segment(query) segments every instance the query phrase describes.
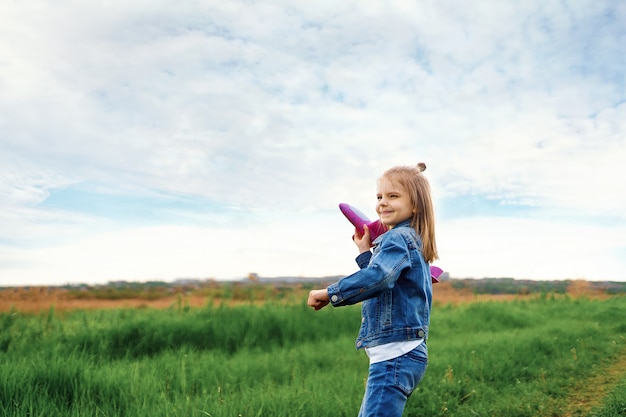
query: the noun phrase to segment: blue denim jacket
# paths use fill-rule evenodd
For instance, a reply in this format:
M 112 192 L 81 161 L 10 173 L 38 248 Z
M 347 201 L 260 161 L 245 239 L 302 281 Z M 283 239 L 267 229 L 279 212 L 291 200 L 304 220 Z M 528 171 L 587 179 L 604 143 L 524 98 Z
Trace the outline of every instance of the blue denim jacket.
M 331 303 L 335 307 L 354 304 L 362 301 L 362 321 L 355 348 L 371 347 L 387 343 L 427 338 L 432 300 L 432 285 L 429 266 L 425 261 L 421 251 L 421 240 L 408 220 L 399 224 L 375 240 L 373 252 L 364 252 L 355 259 L 361 269 L 357 272 L 342 279 L 327 288 Z

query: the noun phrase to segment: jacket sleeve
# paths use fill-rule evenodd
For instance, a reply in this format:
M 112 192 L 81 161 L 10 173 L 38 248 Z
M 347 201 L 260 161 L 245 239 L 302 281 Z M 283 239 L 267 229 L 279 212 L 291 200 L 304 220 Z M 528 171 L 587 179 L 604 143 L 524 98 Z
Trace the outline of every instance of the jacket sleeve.
M 361 253 L 355 260 L 358 265 L 360 269 L 366 268 L 369 264 L 372 257 L 372 253 L 371 251 L 368 251 Z
M 401 234 L 387 233 L 380 243 L 380 247 L 371 258 L 369 265 L 331 285 L 327 288 L 331 303 L 335 307 L 354 304 L 376 296 L 385 290 L 393 288 L 402 271 L 410 265 L 410 258 L 407 246 Z M 360 256 L 367 257 L 369 252 L 364 252 L 356 259 L 360 267 L 365 258 L 359 260 Z

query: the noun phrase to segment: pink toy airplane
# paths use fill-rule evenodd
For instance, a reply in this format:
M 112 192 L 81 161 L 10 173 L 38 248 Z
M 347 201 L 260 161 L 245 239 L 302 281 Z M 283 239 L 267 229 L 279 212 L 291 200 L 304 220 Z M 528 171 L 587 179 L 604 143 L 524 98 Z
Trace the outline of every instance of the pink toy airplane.
M 339 203 L 339 209 L 356 229 L 359 234 L 364 234 L 363 224 L 367 225 L 370 232 L 370 238 L 372 242 L 379 236 L 388 231 L 387 226 L 383 225 L 380 220 L 370 221 L 368 217 L 361 212 L 361 211 L 350 205 L 345 203 Z M 430 269 L 432 282 L 435 283 L 439 282 L 439 276 L 444 272 L 440 267 L 430 265 Z

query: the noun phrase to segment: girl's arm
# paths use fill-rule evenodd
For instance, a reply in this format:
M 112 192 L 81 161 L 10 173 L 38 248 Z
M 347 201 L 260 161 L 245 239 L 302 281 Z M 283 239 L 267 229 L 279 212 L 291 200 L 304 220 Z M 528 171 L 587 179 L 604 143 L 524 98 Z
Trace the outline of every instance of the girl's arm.
M 380 244 L 381 246 L 367 267 L 330 285 L 327 289 L 329 300 L 333 306 L 340 306 L 354 304 L 373 297 L 385 290 L 393 287 L 403 270 L 411 265 L 410 257 L 407 245 L 402 235 L 398 233 L 386 233 Z M 365 252 L 358 257 L 368 257 Z
M 353 236 L 353 240 L 359 249 L 360 253 L 356 260 L 360 268 L 364 268 L 368 265 L 372 255 L 369 249 L 371 248 L 370 237 L 370 233 L 368 227 L 364 223 L 363 227 L 364 231 L 363 235 L 359 235 L 358 231 L 355 227 L 355 233 Z M 330 300 L 328 289 L 310 290 L 307 301 L 307 305 L 314 308 L 316 311 L 323 308 L 329 304 Z

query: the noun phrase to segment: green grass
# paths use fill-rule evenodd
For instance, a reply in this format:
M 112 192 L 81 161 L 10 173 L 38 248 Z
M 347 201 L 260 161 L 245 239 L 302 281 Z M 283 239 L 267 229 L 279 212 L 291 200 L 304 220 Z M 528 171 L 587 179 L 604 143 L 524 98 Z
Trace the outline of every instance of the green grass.
M 289 306 L 269 304 L 258 306 L 188 308 L 76 311 L 58 315 L 53 309 L 42 315 L 27 315 L 14 311 L 0 315 L 0 416 L 346 416 L 355 416 L 358 411 L 367 372 L 366 354 L 354 350 L 354 341 L 360 320 L 358 306 L 314 312 L 302 304 Z M 424 379 L 407 405 L 406 416 L 559 416 L 575 384 L 615 362 L 626 347 L 626 304 L 623 297 L 601 301 L 546 297 L 535 301 L 436 306 L 433 313 L 429 343 L 430 363 Z M 597 417 L 623 415 L 626 384 L 623 380 L 594 412 Z

